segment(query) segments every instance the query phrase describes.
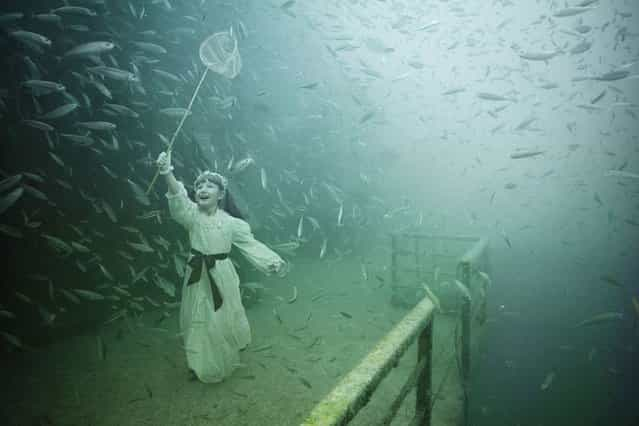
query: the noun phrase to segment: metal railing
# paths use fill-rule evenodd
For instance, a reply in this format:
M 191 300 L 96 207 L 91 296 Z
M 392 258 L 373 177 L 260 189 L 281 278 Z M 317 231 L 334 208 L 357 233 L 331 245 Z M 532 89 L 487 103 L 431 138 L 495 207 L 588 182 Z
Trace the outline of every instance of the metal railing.
M 400 407 L 412 388 L 416 387 L 415 413 L 410 426 L 430 426 L 433 406 L 432 375 L 432 361 L 434 318 L 435 306 L 429 298 L 425 297 L 383 338 L 379 341 L 371 352 L 352 370 L 340 382 L 323 400 L 316 405 L 302 425 L 307 426 L 347 425 L 368 402 L 381 382 L 397 364 L 410 345 L 417 339 L 417 362 L 411 373 L 392 402 L 386 415 L 378 423 L 382 425 L 389 425 L 395 417 Z M 392 252 L 391 257 L 391 277 L 394 284 L 398 283 L 398 255 L 411 255 L 412 251 L 400 251 L 398 247 L 398 238 L 414 238 L 414 256 L 419 279 L 421 268 L 420 245 L 422 240 L 445 240 L 476 243 L 465 253 L 457 263 L 456 278 L 470 290 L 473 276 L 487 266 L 487 244 L 485 240 L 472 237 L 457 237 L 416 234 L 391 235 Z M 464 298 L 461 307 L 461 346 L 459 364 L 464 394 L 461 425 L 469 425 L 469 401 L 471 329 L 473 314 L 472 299 Z M 481 305 L 485 310 L 485 302 Z

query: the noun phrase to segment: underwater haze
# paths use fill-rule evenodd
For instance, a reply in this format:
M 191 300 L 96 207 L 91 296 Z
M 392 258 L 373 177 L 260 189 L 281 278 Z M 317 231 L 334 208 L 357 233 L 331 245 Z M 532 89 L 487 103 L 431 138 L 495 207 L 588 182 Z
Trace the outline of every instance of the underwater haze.
M 469 426 L 638 425 L 639 347 L 639 3 L 634 0 L 533 1 L 303 0 L 5 0 L 0 7 L 0 242 L 4 259 L 0 297 L 0 349 L 3 357 L 0 423 L 8 425 L 72 425 L 301 424 L 312 409 L 431 289 L 454 312 L 459 300 L 445 302 L 455 287 L 455 267 L 433 260 L 437 250 L 460 257 L 470 246 L 425 245 L 430 260 L 398 285 L 391 278 L 391 233 L 478 237 L 489 241 L 491 286 L 487 292 L 488 309 L 479 347 L 473 351 Z M 165 178 L 155 180 L 159 153 L 171 150 L 175 175 L 193 198 L 195 178 L 206 169 L 228 177 L 229 190 L 257 238 L 291 265 L 287 277 L 264 276 L 236 251 L 231 251 L 253 339 L 232 376 L 216 385 L 190 380 L 179 325 L 183 273 L 189 259 L 189 234 L 170 216 Z M 372 424 L 381 416 L 375 407 L 358 424 Z M 410 424 L 407 409 L 392 424 Z M 442 403 L 460 398 L 442 393 Z

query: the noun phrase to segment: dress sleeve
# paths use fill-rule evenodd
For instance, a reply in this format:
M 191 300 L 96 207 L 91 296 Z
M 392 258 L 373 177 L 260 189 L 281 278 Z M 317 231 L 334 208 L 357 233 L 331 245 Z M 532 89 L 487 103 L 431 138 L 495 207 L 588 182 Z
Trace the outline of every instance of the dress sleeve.
M 278 254 L 273 251 L 264 244 L 255 239 L 248 223 L 241 219 L 233 218 L 233 225 L 232 244 L 238 248 L 252 265 L 262 272 L 268 274 L 269 272 L 268 267 L 275 263 L 284 262 Z
M 197 205 L 191 200 L 190 200 L 183 184 L 179 181 L 180 189 L 176 194 L 166 193 L 166 197 L 168 201 L 170 216 L 189 231 L 194 222 Z

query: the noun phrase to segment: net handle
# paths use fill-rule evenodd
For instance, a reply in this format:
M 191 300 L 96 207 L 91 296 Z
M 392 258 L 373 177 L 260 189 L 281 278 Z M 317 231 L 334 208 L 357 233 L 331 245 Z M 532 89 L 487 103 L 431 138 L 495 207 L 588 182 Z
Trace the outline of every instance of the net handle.
M 193 94 L 188 106 L 183 115 L 179 124 L 174 133 L 166 150 L 167 153 L 170 154 L 177 136 L 179 133 L 187 117 L 190 113 L 195 99 L 204 81 L 208 71 L 208 67 L 205 66 L 205 69 L 199 82 Z M 159 167 L 155 174 L 146 191 L 146 195 L 148 195 L 153 187 L 155 182 L 159 175 Z

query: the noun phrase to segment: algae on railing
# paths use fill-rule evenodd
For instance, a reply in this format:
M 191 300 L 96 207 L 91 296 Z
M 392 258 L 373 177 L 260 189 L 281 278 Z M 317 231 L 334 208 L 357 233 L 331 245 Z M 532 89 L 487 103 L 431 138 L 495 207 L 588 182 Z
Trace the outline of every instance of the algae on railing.
M 424 297 L 375 347 L 356 368 L 351 371 L 312 411 L 303 425 L 346 425 L 365 406 L 380 383 L 388 374 L 418 335 L 417 364 L 391 404 L 389 410 L 379 424 L 386 425 L 390 424 L 408 393 L 416 385 L 416 409 L 411 425 L 430 426 L 433 405 L 432 374 L 432 349 L 435 306 L 428 297 Z M 404 255 L 414 255 L 417 284 L 421 285 L 424 273 L 422 261 L 421 240 L 472 242 L 476 243 L 456 262 L 456 279 L 465 286 L 471 296 L 462 298 L 461 311 L 461 348 L 458 361 L 462 378 L 463 400 L 462 424 L 469 425 L 469 399 L 471 324 L 473 318 L 478 318 L 481 325 L 485 319 L 486 289 L 489 284 L 487 246 L 486 240 L 473 237 L 458 237 L 418 234 L 391 235 L 391 278 L 394 289 L 398 284 L 398 257 Z M 414 239 L 413 250 L 400 250 L 398 238 L 410 238 Z M 429 255 L 453 257 L 432 251 Z M 471 285 L 477 277 L 482 285 L 476 286 Z
M 426 297 L 397 324 L 355 368 L 314 408 L 303 424 L 309 426 L 345 425 L 364 407 L 379 384 L 398 362 L 400 358 L 419 334 L 418 349 L 418 364 L 413 373 L 391 406 L 390 421 L 413 385 L 417 384 L 416 413 L 420 425 L 430 425 L 430 395 L 431 397 L 430 379 L 432 352 L 432 333 L 434 304 Z

